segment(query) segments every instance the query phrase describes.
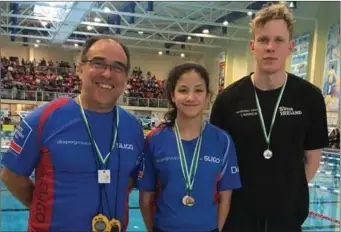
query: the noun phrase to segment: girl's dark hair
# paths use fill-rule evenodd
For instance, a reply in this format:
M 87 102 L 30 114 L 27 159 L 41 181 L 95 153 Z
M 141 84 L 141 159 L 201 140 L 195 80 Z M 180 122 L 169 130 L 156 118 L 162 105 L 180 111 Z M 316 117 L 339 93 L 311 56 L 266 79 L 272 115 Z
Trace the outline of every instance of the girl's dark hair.
M 210 83 L 209 79 L 209 75 L 207 71 L 202 65 L 193 63 L 186 63 L 176 66 L 169 72 L 168 77 L 166 81 L 166 92 L 168 101 L 172 108 L 171 110 L 165 113 L 164 118 L 166 122 L 164 123 L 168 126 L 173 126 L 175 122 L 175 120 L 177 116 L 177 109 L 175 104 L 172 100 L 172 94 L 174 93 L 176 85 L 181 76 L 185 73 L 193 71 L 199 74 L 202 79 L 204 80 L 207 92 L 209 93 L 210 92 L 209 83 Z

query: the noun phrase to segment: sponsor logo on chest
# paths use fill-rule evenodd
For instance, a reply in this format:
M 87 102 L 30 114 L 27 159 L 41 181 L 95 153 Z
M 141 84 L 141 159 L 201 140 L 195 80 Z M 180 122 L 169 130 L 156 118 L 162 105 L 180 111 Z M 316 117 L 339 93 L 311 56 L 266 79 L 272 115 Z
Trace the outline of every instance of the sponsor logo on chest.
M 59 145 L 63 145 L 80 146 L 91 146 L 91 143 L 87 141 L 83 141 L 67 140 L 58 140 L 56 143 Z M 117 142 L 115 147 L 116 147 L 120 149 L 127 150 L 134 150 L 134 148 L 133 144 L 121 142 L 118 143 Z
M 294 108 L 290 107 L 279 107 L 279 112 L 281 116 L 289 116 L 302 115 L 302 111 L 300 110 L 295 110 Z
M 278 112 L 277 113 L 281 116 L 299 116 L 303 114 L 301 110 L 293 109 L 295 108 L 291 107 L 282 106 L 278 108 Z M 242 109 L 237 111 L 236 113 L 239 117 L 243 118 L 244 117 L 248 117 L 257 116 L 258 114 L 258 112 L 256 108 L 252 109 Z

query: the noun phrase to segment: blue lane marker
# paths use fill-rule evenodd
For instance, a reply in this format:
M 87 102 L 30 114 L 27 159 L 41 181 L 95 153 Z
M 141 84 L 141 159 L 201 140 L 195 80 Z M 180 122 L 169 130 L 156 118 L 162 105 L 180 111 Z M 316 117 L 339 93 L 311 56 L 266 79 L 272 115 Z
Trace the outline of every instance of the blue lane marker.
M 317 173 L 319 173 L 331 176 L 340 178 L 340 174 L 338 174 L 334 172 L 331 171 L 317 170 Z
M 322 161 L 320 163 L 321 165 L 325 164 L 329 166 L 334 166 L 332 167 L 340 166 L 340 164 L 335 164 Z
M 335 225 L 327 225 L 325 226 L 306 226 L 302 227 L 303 231 L 306 232 L 306 231 L 308 232 L 308 230 L 311 231 L 317 231 L 317 229 L 323 229 L 323 231 L 321 232 L 333 232 L 337 230 L 330 230 L 330 231 L 328 230 L 328 231 L 324 229 L 328 229 L 338 228 L 341 226 Z
M 341 158 L 333 157 L 324 156 L 322 154 L 321 158 L 323 159 L 336 160 L 340 161 L 340 159 Z
M 308 204 L 336 204 L 340 203 L 340 201 L 312 201 Z
M 323 151 L 322 153 L 328 155 L 330 155 L 340 157 L 340 154 L 336 152 Z
M 333 193 L 340 194 L 340 190 L 336 188 L 321 186 L 321 185 L 309 183 L 308 186 L 311 187 L 319 189 Z

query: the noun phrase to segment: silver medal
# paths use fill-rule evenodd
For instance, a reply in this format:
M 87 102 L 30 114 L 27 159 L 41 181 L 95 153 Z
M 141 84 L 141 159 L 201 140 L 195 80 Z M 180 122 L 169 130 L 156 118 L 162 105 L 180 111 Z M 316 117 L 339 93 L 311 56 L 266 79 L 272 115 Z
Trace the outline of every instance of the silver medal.
M 270 146 L 270 142 L 271 134 L 279 106 L 284 92 L 285 87 L 287 82 L 288 76 L 286 75 L 285 81 L 281 89 L 281 91 L 278 97 L 277 102 L 275 106 L 269 130 L 269 132 L 267 133 L 261 108 L 258 97 L 256 91 L 256 90 L 254 87 L 255 98 L 257 107 L 257 111 L 261 122 L 262 128 L 267 146 L 268 147 Z M 271 159 L 273 155 L 272 151 L 269 149 L 268 149 L 263 152 L 264 159 Z M 254 86 L 255 86 L 254 79 L 253 81 L 251 76 L 251 78 Z
M 268 149 L 266 150 L 265 150 L 263 154 L 266 160 L 267 159 L 271 159 L 272 157 L 272 151 Z

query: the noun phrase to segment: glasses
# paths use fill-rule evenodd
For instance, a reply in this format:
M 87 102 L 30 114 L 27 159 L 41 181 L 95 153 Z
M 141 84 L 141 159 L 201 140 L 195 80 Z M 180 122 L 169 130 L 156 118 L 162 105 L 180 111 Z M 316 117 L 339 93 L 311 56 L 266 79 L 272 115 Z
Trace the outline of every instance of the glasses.
M 107 68 L 108 66 L 112 70 L 118 73 L 127 73 L 128 71 L 128 67 L 122 63 L 116 61 L 110 64 L 108 64 L 104 61 L 106 60 L 94 59 L 90 59 L 92 60 L 84 60 L 83 63 L 89 63 L 91 67 L 96 69 L 99 71 L 105 71 Z

